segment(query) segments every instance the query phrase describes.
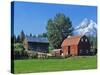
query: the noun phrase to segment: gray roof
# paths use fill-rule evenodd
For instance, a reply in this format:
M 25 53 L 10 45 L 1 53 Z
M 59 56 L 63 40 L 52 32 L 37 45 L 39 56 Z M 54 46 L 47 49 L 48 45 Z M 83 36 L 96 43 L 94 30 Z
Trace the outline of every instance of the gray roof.
M 46 38 L 42 38 L 34 37 L 26 36 L 26 38 L 28 41 L 29 42 L 34 42 L 45 43 L 49 43 L 48 39 Z

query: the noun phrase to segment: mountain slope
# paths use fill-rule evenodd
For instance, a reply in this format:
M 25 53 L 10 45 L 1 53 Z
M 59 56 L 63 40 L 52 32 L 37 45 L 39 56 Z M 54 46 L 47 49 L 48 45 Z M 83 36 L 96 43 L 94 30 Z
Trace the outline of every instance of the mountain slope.
M 74 31 L 75 34 L 80 35 L 94 36 L 96 36 L 97 32 L 97 24 L 92 20 L 90 20 L 86 18 L 79 24 L 80 25 L 76 27 Z

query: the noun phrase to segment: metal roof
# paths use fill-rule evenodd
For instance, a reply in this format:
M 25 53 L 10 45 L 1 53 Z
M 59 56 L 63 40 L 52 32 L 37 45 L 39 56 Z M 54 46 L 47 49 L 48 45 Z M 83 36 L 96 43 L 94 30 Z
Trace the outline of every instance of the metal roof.
M 49 42 L 47 38 L 43 38 L 33 37 L 28 36 L 24 37 L 26 38 L 28 42 L 34 42 L 45 43 L 49 43 Z

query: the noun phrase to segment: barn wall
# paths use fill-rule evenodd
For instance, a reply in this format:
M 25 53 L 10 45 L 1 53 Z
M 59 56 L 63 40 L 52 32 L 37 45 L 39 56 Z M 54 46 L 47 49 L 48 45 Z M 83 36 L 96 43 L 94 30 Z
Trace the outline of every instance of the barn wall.
M 28 44 L 29 48 L 27 49 L 40 52 L 48 53 L 49 52 L 48 49 L 49 44 L 48 43 L 44 43 L 32 42 L 28 42 Z
M 71 53 L 72 57 L 73 56 L 77 55 L 78 51 L 77 48 L 78 50 L 77 45 L 72 45 L 70 49 Z
M 74 45 L 70 46 L 70 54 L 68 54 L 68 46 L 62 47 L 63 53 L 64 56 L 66 56 L 70 55 L 74 56 L 78 55 L 78 46 L 77 45 Z
M 23 45 L 26 51 L 27 49 L 28 51 L 28 43 L 26 39 L 25 39 L 23 43 Z
M 84 36 L 84 37 L 81 38 L 79 43 L 78 48 L 78 55 L 89 55 L 90 53 L 90 42 L 88 38 Z M 82 38 L 83 40 L 82 42 L 81 40 Z M 87 41 L 84 40 L 88 39 L 87 40 Z
M 64 57 L 65 56 L 67 56 L 68 55 L 67 48 L 65 45 L 64 47 L 62 47 Z

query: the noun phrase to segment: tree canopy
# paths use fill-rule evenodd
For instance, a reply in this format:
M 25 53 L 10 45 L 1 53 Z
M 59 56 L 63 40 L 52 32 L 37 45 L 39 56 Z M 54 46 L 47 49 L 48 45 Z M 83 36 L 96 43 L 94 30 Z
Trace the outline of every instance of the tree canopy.
M 73 27 L 72 26 L 72 22 L 71 22 L 69 17 L 66 17 L 63 13 L 60 13 L 56 14 L 56 15 L 53 19 L 49 19 L 47 25 L 46 30 L 47 28 L 47 34 L 50 45 L 52 48 L 60 48 L 61 46 L 62 41 L 69 35 L 72 35 Z
M 23 29 L 20 34 L 20 40 L 22 43 L 25 38 L 25 35 Z
M 41 33 L 43 34 L 38 34 L 38 36 L 36 37 L 41 38 L 47 38 L 47 33 Z

